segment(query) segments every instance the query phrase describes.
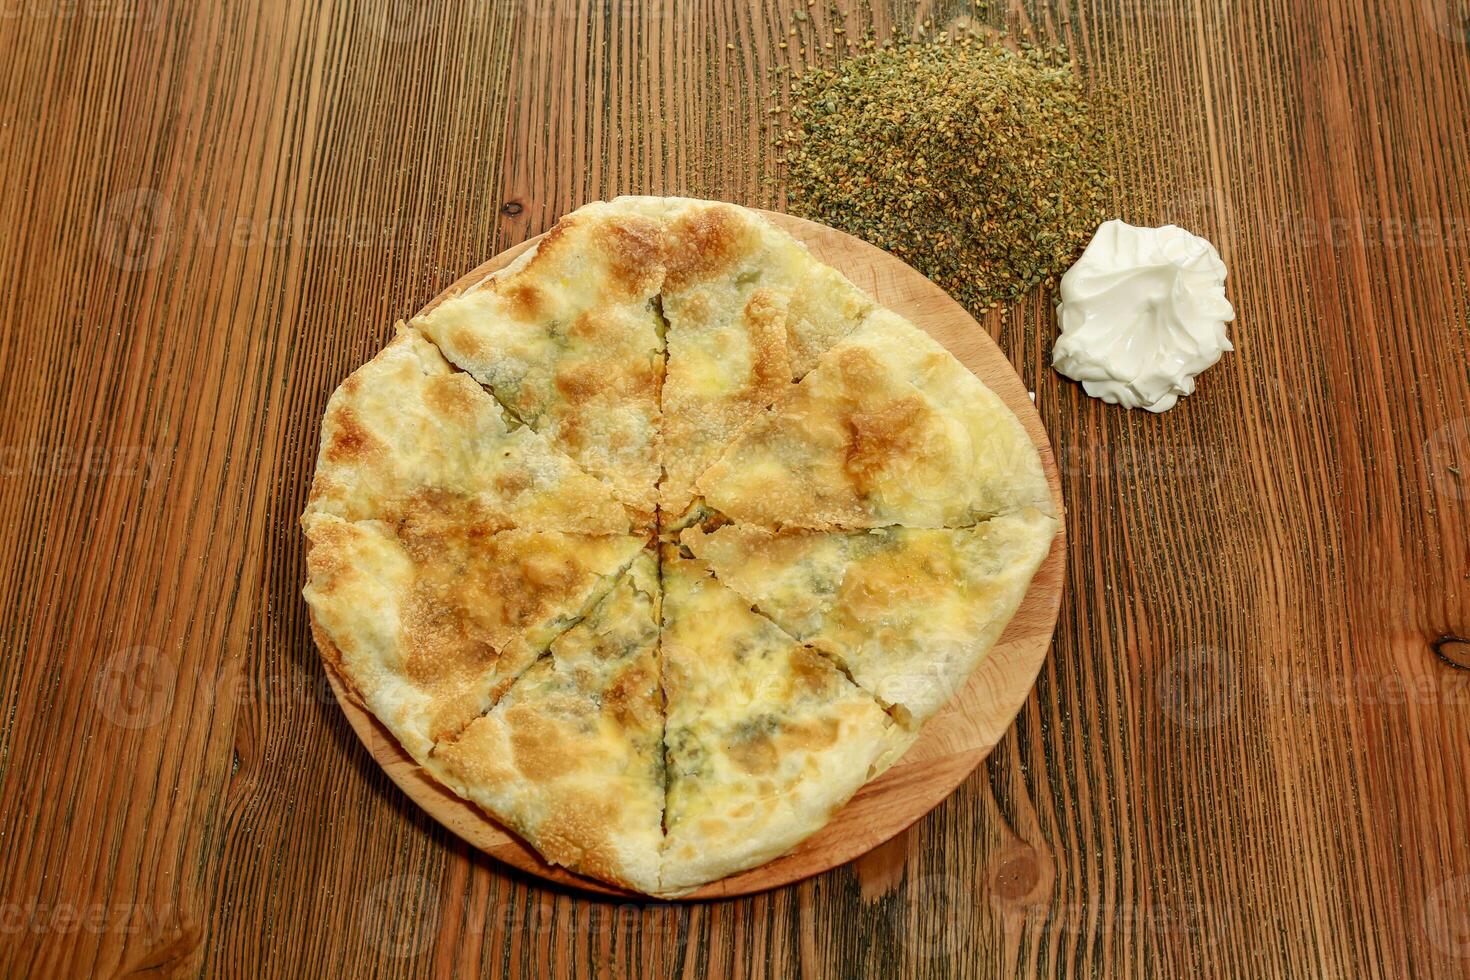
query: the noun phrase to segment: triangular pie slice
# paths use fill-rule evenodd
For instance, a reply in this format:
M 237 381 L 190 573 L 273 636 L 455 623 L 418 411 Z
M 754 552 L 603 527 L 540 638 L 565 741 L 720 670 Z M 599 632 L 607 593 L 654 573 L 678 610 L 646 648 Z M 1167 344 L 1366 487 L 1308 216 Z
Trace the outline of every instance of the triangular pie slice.
M 821 828 L 868 778 L 889 747 L 895 726 L 879 706 L 820 655 L 800 645 L 710 575 L 704 562 L 678 557 L 677 549 L 666 547 L 663 568 L 664 593 L 662 651 L 666 715 L 665 747 L 668 787 L 664 815 L 666 831 L 661 878 L 661 893 L 674 894 L 765 862 L 784 853 Z
M 1032 509 L 964 529 L 887 528 L 855 532 L 772 531 L 747 525 L 728 525 L 707 534 L 695 528 L 683 533 L 683 544 L 712 568 L 719 579 L 791 635 L 831 656 L 850 676 L 912 728 L 920 725 L 963 688 L 974 668 L 988 654 L 1019 607 L 1035 573 L 1048 552 L 1058 525 L 1054 518 Z
M 308 580 L 303 593 L 311 609 L 313 629 L 320 648 L 359 697 L 421 764 L 435 741 L 457 733 L 494 703 L 507 686 L 608 591 L 618 573 L 632 562 L 646 542 L 633 535 L 594 536 L 512 530 L 486 536 L 438 531 L 419 538 L 412 527 L 398 529 L 379 521 L 349 522 L 321 513 L 302 518 L 308 541 Z
M 659 393 L 663 370 L 663 326 L 655 301 L 666 271 L 662 205 L 645 198 L 592 204 L 562 218 L 536 247 L 490 278 L 412 320 L 458 366 L 486 385 L 514 416 L 541 433 L 586 470 L 608 483 L 641 527 L 652 527 L 658 469 Z
M 964 527 L 990 517 L 1031 507 L 1050 512 L 1052 508 L 1038 453 L 1014 413 L 935 340 L 895 314 L 880 309 L 852 334 L 831 348 L 786 398 L 751 423 L 737 440 L 695 483 L 707 503 L 737 521 L 776 528 L 851 529 L 899 525 L 914 527 Z
M 658 659 L 660 600 L 657 563 L 651 551 L 643 551 L 589 616 L 552 642 L 550 652 L 522 674 L 488 714 L 474 721 L 459 737 L 438 744 L 426 766 L 436 777 L 522 836 L 549 861 L 616 885 L 651 893 L 658 891 L 664 793 L 663 716 Z
M 818 356 L 860 324 L 874 303 L 837 271 L 815 260 L 804 246 L 753 211 L 724 204 L 692 206 L 669 218 L 670 268 L 662 293 L 662 311 L 667 323 L 667 366 L 662 399 L 664 471 L 659 502 L 666 513 L 681 514 L 690 504 L 693 482 L 719 455 L 749 419 L 774 402 L 815 364 Z
M 328 402 L 315 477 L 306 513 L 330 513 L 348 520 L 374 519 L 473 527 L 485 533 L 510 528 L 595 533 L 628 532 L 631 519 L 609 489 L 528 427 L 508 424 L 501 406 L 471 376 L 454 370 L 433 345 L 414 329 L 402 328 L 394 340 L 341 384 Z

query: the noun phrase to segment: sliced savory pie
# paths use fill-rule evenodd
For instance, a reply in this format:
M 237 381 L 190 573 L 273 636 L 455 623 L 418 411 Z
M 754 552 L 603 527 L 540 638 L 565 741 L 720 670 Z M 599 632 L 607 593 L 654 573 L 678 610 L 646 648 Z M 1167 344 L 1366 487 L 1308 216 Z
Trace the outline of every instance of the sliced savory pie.
M 728 525 L 707 534 L 695 529 L 683 532 L 683 544 L 708 564 L 718 578 L 791 635 L 831 656 L 862 686 L 912 727 L 921 724 L 962 688 L 973 670 L 991 649 L 1021 603 L 1033 575 L 1050 548 L 1058 522 L 1037 510 L 1030 509 L 962 529 L 885 528 L 854 532 L 773 531 L 748 525 Z
M 328 402 L 315 476 L 306 511 L 356 520 L 371 519 L 476 528 L 486 532 L 512 528 L 597 533 L 628 532 L 631 518 L 609 489 L 529 427 L 509 424 L 499 404 L 471 376 L 454 370 L 434 346 L 414 329 L 400 329 L 397 337 L 375 357 L 345 380 Z
M 778 857 L 827 823 L 834 811 L 862 786 L 887 747 L 894 727 L 887 715 L 825 658 L 805 647 L 749 607 L 748 602 L 713 578 L 702 561 L 680 558 L 672 548 L 663 565 L 664 600 L 662 650 L 667 711 L 665 745 L 668 784 L 664 821 L 667 828 L 661 882 L 663 892 L 674 893 Z
M 427 767 L 441 781 L 480 806 L 535 846 L 551 863 L 650 894 L 658 891 L 664 796 L 663 715 L 658 658 L 660 590 L 657 562 L 652 552 L 644 550 L 589 615 L 553 642 L 549 653 L 522 674 L 488 714 L 476 720 L 459 736 L 439 743 Z
M 818 831 L 863 784 L 893 764 L 999 640 L 1058 529 L 1040 457 L 1019 420 L 969 371 L 925 333 L 874 302 L 760 214 L 723 203 L 631 196 L 572 213 L 510 265 L 424 311 L 330 397 L 305 515 L 312 634 L 333 671 L 429 774 L 523 838 L 551 863 L 645 894 L 677 895 L 784 854 Z
M 534 428 L 589 472 L 606 482 L 643 527 L 652 526 L 658 476 L 659 393 L 664 365 L 663 326 L 655 301 L 666 272 L 666 230 L 657 208 L 616 203 L 587 206 L 559 222 L 536 247 L 507 268 L 412 320 L 456 364 L 489 388 L 514 417 Z
M 1051 510 L 1049 493 L 1037 452 L 1019 421 L 999 399 L 937 342 L 895 314 L 878 310 L 851 335 L 834 346 L 787 396 L 750 424 L 719 460 L 699 477 L 696 485 L 707 503 L 738 522 L 817 529 L 864 528 L 897 525 L 916 527 L 960 527 L 1028 507 Z
M 666 514 L 681 515 L 690 507 L 694 480 L 709 466 L 749 419 L 778 399 L 831 345 L 855 329 L 872 307 L 873 302 L 833 269 L 816 261 L 803 246 L 753 211 L 720 204 L 683 210 L 670 218 L 670 267 L 662 292 L 662 311 L 667 323 L 667 367 L 662 398 L 664 477 L 660 485 L 660 504 Z
M 422 537 L 379 521 L 349 521 L 320 513 L 303 519 L 309 546 L 306 595 L 319 645 L 358 696 L 421 763 L 436 740 L 457 733 L 491 705 L 509 684 L 607 592 L 617 574 L 639 554 L 645 539 L 630 535 L 595 536 L 513 530 L 488 535 L 435 533 Z

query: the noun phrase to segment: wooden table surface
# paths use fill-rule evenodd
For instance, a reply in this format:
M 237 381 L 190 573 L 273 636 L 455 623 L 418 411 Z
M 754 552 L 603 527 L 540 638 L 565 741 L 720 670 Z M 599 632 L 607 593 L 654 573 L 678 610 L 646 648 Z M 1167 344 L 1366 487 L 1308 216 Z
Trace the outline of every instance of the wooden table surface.
M 175 3 L 164 0 L 19 0 L 0 9 L 0 303 L 0 976 L 602 975 L 1464 977 L 1470 968 L 1470 52 L 1470 14 L 1460 0 L 1018 0 L 981 6 L 777 0 Z M 759 897 L 699 905 L 609 904 L 543 888 L 472 852 L 411 806 L 368 759 L 331 697 L 307 633 L 300 513 L 327 393 L 390 336 L 391 325 L 465 270 L 585 201 L 626 191 L 692 194 L 780 208 L 784 194 L 765 122 L 788 27 L 817 39 L 807 58 L 826 61 L 869 22 L 911 30 L 917 16 L 1033 27 L 1125 93 L 1118 214 L 1140 223 L 1180 223 L 1215 240 L 1231 266 L 1237 351 L 1204 377 L 1199 393 L 1162 418 L 1102 405 L 1046 366 L 1055 327 L 1047 295 L 985 321 L 1036 395 L 1062 465 L 1072 551 L 1060 626 L 1034 695 L 995 754 L 951 799 L 903 836 L 847 868 Z

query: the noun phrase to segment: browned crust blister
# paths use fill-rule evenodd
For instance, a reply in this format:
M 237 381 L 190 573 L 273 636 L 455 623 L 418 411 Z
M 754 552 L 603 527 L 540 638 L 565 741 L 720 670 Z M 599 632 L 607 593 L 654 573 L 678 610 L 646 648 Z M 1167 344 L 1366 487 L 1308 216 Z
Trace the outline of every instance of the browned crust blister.
M 745 522 L 781 533 L 787 524 L 814 533 L 901 524 L 910 513 L 924 526 L 962 526 L 989 518 L 990 496 L 955 506 L 908 500 L 904 484 L 954 469 L 962 449 L 1013 445 L 1014 434 L 934 346 L 895 357 L 913 338 L 885 321 L 874 326 L 873 301 L 755 213 L 730 205 L 678 199 L 626 198 L 573 212 L 502 271 L 430 307 L 332 395 L 306 515 L 312 633 L 325 662 L 355 701 L 375 713 L 427 771 L 532 843 L 548 861 L 617 885 L 652 893 L 675 892 L 766 858 L 816 829 L 855 787 L 850 759 L 839 793 L 798 792 L 806 802 L 763 831 L 770 839 L 719 855 L 696 855 L 699 832 L 665 826 L 668 780 L 710 780 L 664 732 L 671 691 L 662 648 L 664 562 L 695 560 L 685 543 Z M 740 721 L 722 753 L 750 785 L 781 786 L 784 759 L 823 759 L 838 751 L 836 719 Z M 836 698 L 894 708 L 855 682 L 839 651 L 793 638 L 750 600 L 744 606 L 783 652 L 790 703 Z M 864 768 L 869 777 L 890 763 L 914 737 L 898 723 L 867 720 Z M 733 656 L 721 662 L 736 684 L 750 665 Z M 836 780 L 838 768 L 812 761 L 807 766 Z M 659 841 L 676 837 L 681 853 L 665 855 Z M 962 475 L 995 480 L 983 464 Z M 687 769 L 664 771 L 678 757 Z

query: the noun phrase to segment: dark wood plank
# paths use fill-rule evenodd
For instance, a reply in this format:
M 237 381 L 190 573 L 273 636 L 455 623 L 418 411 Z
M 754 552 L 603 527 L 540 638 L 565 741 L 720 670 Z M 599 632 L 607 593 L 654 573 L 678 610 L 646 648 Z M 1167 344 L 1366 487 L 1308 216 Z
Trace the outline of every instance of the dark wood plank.
M 1183 975 L 1458 976 L 1470 965 L 1470 669 L 1470 37 L 1454 23 L 1455 0 L 1083 0 L 1065 3 L 807 3 L 803 0 L 193 5 L 23 3 L 0 16 L 0 305 L 0 588 L 0 975 L 538 975 L 546 973 L 809 976 Z M 841 34 L 959 18 L 1032 30 L 1073 50 L 1093 77 L 1124 90 L 1118 211 L 1134 221 L 1179 223 L 1213 238 L 1231 263 L 1237 347 L 1179 410 L 1156 419 L 1092 403 L 1049 370 L 1050 296 L 984 321 L 1034 390 L 1064 470 L 1073 552 L 1057 643 L 1031 702 L 986 767 L 910 833 L 848 867 L 767 896 L 693 906 L 613 905 L 543 888 L 467 851 L 397 793 L 358 745 L 328 692 L 305 629 L 299 513 L 326 394 L 409 313 L 459 274 L 584 201 L 625 191 L 696 194 L 779 208 L 784 198 L 766 119 L 781 78 L 767 69 L 840 56 Z

